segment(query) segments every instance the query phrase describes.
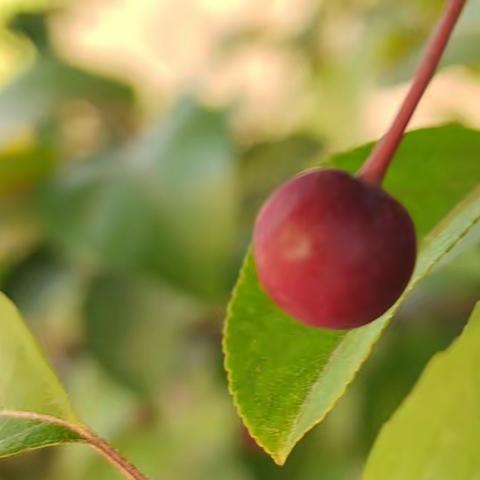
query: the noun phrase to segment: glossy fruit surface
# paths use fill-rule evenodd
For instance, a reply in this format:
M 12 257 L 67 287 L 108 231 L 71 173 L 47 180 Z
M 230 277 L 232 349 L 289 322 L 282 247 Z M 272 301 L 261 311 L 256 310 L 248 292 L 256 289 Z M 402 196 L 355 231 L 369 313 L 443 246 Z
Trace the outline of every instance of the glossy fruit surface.
M 408 213 L 400 203 L 380 188 L 337 170 L 315 170 L 296 177 L 282 185 L 272 194 L 259 213 L 254 230 L 254 254 L 260 284 L 278 306 L 296 319 L 313 326 L 336 329 L 348 329 L 366 324 L 376 319 L 396 301 L 404 290 L 412 274 L 416 256 L 416 241 L 414 225 Z

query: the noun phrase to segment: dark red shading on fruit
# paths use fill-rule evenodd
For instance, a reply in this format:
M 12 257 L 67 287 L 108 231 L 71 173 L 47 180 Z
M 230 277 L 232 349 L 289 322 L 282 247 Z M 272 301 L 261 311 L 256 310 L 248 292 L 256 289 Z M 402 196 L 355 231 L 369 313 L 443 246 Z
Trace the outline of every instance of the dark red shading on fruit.
M 302 322 L 317 327 L 336 329 L 348 329 L 364 325 L 376 319 L 396 301 L 405 289 L 413 271 L 416 257 L 416 241 L 414 225 L 408 213 L 402 205 L 380 188 L 337 170 L 317 170 L 295 177 L 278 188 L 267 201 L 258 215 L 254 230 L 254 253 L 259 280 L 265 291 L 281 309 Z

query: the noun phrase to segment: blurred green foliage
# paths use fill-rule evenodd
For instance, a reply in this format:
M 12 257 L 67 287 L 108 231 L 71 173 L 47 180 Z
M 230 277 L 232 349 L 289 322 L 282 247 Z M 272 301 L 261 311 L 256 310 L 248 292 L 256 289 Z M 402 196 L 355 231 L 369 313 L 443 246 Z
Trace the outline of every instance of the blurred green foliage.
M 185 98 L 159 127 L 155 127 L 143 138 L 126 146 L 124 150 L 101 155 L 80 168 L 74 167 L 55 183 L 45 185 L 41 203 L 46 234 L 51 240 L 73 256 L 83 256 L 93 264 L 99 264 L 107 269 L 122 270 L 126 273 L 149 273 L 166 279 L 179 286 L 209 296 L 224 294 L 231 253 L 235 236 L 236 214 L 235 156 L 227 131 L 223 114 L 204 109 L 191 100 Z
M 89 423 L 154 478 L 251 480 L 324 478 L 328 480 L 356 479 L 378 430 L 408 392 L 431 354 L 447 345 L 459 331 L 480 290 L 478 232 L 473 236 L 469 247 L 427 282 L 405 307 L 349 393 L 321 427 L 310 434 L 282 469 L 273 465 L 244 433 L 227 392 L 219 345 L 225 304 L 248 241 L 255 211 L 271 189 L 293 173 L 321 161 L 333 148 L 356 144 L 361 137 L 359 112 L 373 83 L 394 84 L 410 76 L 413 64 L 443 2 L 345 0 L 332 2 L 313 1 L 313 13 L 295 33 L 279 38 L 266 31 L 233 32 L 219 47 L 225 59 L 242 47 L 268 44 L 299 57 L 305 67 L 307 112 L 294 127 L 270 136 L 261 132 L 237 133 L 235 107 L 212 108 L 191 92 L 164 102 L 154 114 L 143 111 L 138 91 L 125 83 L 93 73 L 88 67 L 73 66 L 57 53 L 49 38 L 47 22 L 52 12 L 25 13 L 0 31 L 0 43 L 20 58 L 30 58 L 0 91 L 0 278 L 3 288 L 21 308 L 34 332 L 65 383 L 77 410 Z M 113 479 L 116 473 L 82 446 L 36 452 L 0 462 L 0 480 Z M 464 63 L 475 73 L 480 62 L 478 47 L 480 8 L 473 1 L 457 32 L 457 39 L 447 55 L 447 64 Z

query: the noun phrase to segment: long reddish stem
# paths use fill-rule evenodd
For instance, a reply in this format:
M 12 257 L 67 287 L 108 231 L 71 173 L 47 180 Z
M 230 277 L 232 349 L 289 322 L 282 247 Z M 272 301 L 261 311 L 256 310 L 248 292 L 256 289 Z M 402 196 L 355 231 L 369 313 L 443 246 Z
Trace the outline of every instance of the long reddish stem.
M 365 181 L 377 185 L 381 184 L 391 162 L 402 140 L 406 128 L 430 82 L 436 70 L 456 24 L 462 12 L 467 0 L 449 0 L 444 13 L 430 41 L 410 89 L 398 113 L 386 135 L 381 139 L 357 175 Z

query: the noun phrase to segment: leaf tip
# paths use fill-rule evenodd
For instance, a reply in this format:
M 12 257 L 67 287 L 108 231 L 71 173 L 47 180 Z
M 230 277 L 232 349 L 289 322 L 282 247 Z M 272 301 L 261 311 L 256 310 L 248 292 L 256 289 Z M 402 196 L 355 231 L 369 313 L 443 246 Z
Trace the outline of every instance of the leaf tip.
M 269 454 L 275 463 L 276 465 L 281 467 L 285 465 L 287 459 L 289 454 L 289 452 L 277 452 L 279 453 L 275 453 Z

